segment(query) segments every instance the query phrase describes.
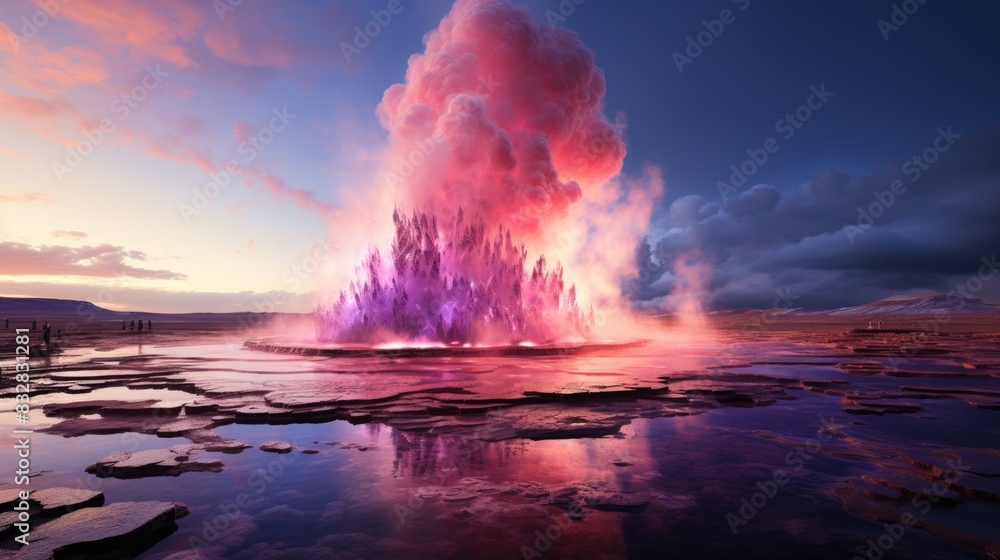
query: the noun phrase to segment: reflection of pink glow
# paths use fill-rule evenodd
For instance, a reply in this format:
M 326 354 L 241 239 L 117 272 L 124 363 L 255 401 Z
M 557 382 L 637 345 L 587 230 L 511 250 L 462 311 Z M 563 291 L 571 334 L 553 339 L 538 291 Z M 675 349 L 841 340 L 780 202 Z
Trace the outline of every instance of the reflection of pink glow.
M 421 342 L 390 342 L 375 345 L 374 348 L 379 349 L 393 349 L 416 348 L 444 348 L 447 346 L 439 343 Z
M 504 535 L 498 549 L 497 538 L 461 540 L 461 557 L 522 557 L 521 545 L 534 546 L 535 530 L 543 531 L 558 521 L 564 528 L 554 547 L 562 558 L 595 558 L 594 550 L 613 557 L 626 557 L 625 531 L 621 515 L 588 509 L 585 522 L 568 521 L 565 510 L 552 506 L 537 507 L 532 500 L 512 495 L 487 495 L 474 501 L 476 507 L 489 507 L 489 502 L 496 501 L 497 510 L 509 512 L 505 515 L 484 515 L 456 522 L 452 505 L 437 498 L 418 499 L 422 492 L 461 488 L 464 477 L 480 477 L 496 484 L 508 485 L 515 481 L 540 485 L 549 491 L 584 482 L 602 482 L 608 492 L 631 491 L 645 483 L 630 476 L 656 468 L 645 438 L 630 436 L 622 439 L 483 442 L 461 437 L 420 435 L 393 430 L 391 436 L 394 454 L 391 460 L 392 479 L 376 485 L 382 503 L 390 505 L 384 511 L 385 526 L 389 532 L 387 543 L 423 542 L 431 534 L 447 538 L 458 533 Z M 634 469 L 614 471 L 608 461 L 624 457 L 635 463 Z M 390 549 L 383 557 L 407 557 L 403 551 Z M 378 460 L 385 461 L 385 455 L 379 455 Z M 402 510 L 405 522 L 400 522 Z M 384 463 L 375 468 L 384 469 Z

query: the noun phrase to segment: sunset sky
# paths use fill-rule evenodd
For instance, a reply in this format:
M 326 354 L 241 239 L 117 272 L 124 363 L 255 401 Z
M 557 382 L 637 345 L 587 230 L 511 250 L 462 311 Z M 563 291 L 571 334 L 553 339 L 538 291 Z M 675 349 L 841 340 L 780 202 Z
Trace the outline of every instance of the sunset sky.
M 247 311 L 281 293 L 284 311 L 310 310 L 318 276 L 298 272 L 317 244 L 359 233 L 339 231 L 335 210 L 384 174 L 386 134 L 375 113 L 386 87 L 404 80 L 409 55 L 424 51 L 422 40 L 451 8 L 451 1 L 390 0 L 313 2 L 175 0 L 168 2 L 109 0 L 8 0 L 0 10 L 0 295 L 82 299 L 116 309 L 159 311 Z M 760 0 L 659 3 L 647 6 L 591 0 L 522 1 L 541 23 L 548 19 L 579 34 L 606 75 L 605 114 L 626 122 L 624 173 L 637 176 L 648 163 L 662 168 L 667 192 L 654 209 L 649 252 L 669 256 L 696 250 L 714 271 L 705 297 L 714 307 L 770 306 L 776 290 L 791 289 L 802 305 L 852 305 L 898 294 L 948 293 L 1000 252 L 1000 108 L 995 101 L 999 47 L 993 30 L 1000 8 L 993 2 L 927 2 L 892 31 L 878 23 L 893 18 L 893 2 L 784 3 L 780 9 Z M 674 275 L 660 268 L 625 287 L 632 300 L 657 307 L 672 290 Z M 771 136 L 779 148 L 740 187 L 719 186 Z M 725 9 L 733 16 L 722 32 L 678 69 L 677 55 Z M 896 181 L 906 187 L 860 235 L 847 228 Z M 903 162 L 933 147 L 935 163 L 917 174 Z M 781 118 L 811 102 L 810 116 L 793 128 L 781 127 Z M 365 44 L 355 35 L 382 14 L 392 15 Z M 1000 281 L 986 283 L 974 296 L 1000 300 Z M 211 200 L 197 198 L 212 183 L 224 185 Z M 325 265 L 354 268 L 353 261 Z

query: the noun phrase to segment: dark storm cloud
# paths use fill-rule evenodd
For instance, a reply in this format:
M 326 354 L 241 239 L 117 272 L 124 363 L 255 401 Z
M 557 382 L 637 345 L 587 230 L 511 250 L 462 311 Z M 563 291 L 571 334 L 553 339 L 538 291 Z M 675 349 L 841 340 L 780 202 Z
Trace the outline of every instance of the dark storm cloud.
M 667 303 L 675 281 L 669 263 L 678 256 L 695 250 L 714 267 L 709 292 L 713 307 L 770 307 L 779 288 L 798 295 L 795 306 L 842 306 L 859 304 L 902 293 L 947 292 L 976 272 L 1000 250 L 1000 125 L 965 133 L 943 127 L 927 137 L 926 147 L 913 154 L 920 159 L 889 161 L 869 176 L 859 177 L 824 168 L 807 184 L 784 194 L 772 185 L 757 185 L 721 198 L 690 195 L 675 200 L 659 225 L 664 234 L 639 252 L 640 263 L 646 263 L 639 280 L 628 285 L 633 299 L 650 306 Z M 978 296 L 995 299 L 1000 293 L 1000 273 L 996 281 L 987 281 Z M 653 259 L 669 261 L 665 268 L 655 263 Z

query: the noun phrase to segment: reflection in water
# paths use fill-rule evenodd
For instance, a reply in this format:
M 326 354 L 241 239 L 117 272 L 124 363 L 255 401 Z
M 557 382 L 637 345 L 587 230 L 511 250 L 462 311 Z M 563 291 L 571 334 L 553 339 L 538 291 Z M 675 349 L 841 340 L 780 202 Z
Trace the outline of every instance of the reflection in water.
M 444 480 L 449 477 L 474 476 L 501 467 L 507 463 L 516 455 L 524 450 L 525 441 L 510 441 L 494 442 L 474 440 L 459 436 L 440 436 L 418 433 L 405 432 L 391 428 L 391 440 L 395 454 L 392 467 L 392 476 L 399 478 Z
M 469 558 L 517 558 L 539 554 L 555 558 L 626 557 L 626 516 L 642 516 L 643 532 L 659 530 L 662 511 L 687 506 L 687 500 L 665 500 L 665 495 L 651 492 L 650 480 L 658 476 L 646 436 L 647 424 L 639 421 L 614 438 L 534 441 L 522 440 L 491 442 L 450 435 L 438 435 L 391 430 L 393 484 L 380 483 L 385 522 L 393 539 L 406 543 L 421 542 L 433 534 L 433 540 L 449 542 L 444 557 Z M 385 558 L 406 557 L 403 547 L 385 551 Z M 636 505 L 629 505 L 628 500 L 637 500 Z
M 557 558 L 598 558 L 604 555 L 623 557 L 626 549 L 623 515 L 634 515 L 593 509 L 614 502 L 614 496 L 631 496 L 649 488 L 648 481 L 632 475 L 640 472 L 648 478 L 650 459 L 646 441 L 633 430 L 622 438 L 534 441 L 523 440 L 491 442 L 450 435 L 416 434 L 393 429 L 389 437 L 392 444 L 392 480 L 378 483 L 383 520 L 393 545 L 382 551 L 383 558 L 406 558 L 408 548 L 400 543 L 418 543 L 423 547 L 440 548 L 440 556 L 458 558 L 517 558 L 539 554 Z M 617 468 L 611 464 L 624 456 L 637 470 Z M 644 511 L 645 505 L 634 510 Z

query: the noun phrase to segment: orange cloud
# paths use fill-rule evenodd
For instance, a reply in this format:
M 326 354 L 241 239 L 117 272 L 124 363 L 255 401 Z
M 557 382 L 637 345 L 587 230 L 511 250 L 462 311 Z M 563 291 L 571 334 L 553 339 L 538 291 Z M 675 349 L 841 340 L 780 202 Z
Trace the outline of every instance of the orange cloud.
M 87 237 L 87 234 L 84 232 L 72 230 L 57 230 L 52 232 L 52 236 L 57 237 L 65 237 L 82 238 Z
M 36 97 L 17 95 L 9 95 L 0 90 L 0 114 L 32 118 L 48 118 L 75 113 L 74 105 L 64 98 L 54 98 L 50 100 Z
M 108 46 L 118 47 L 133 58 L 150 57 L 181 67 L 196 66 L 184 44 L 196 37 L 206 15 L 210 13 L 210 4 L 193 0 L 180 0 L 151 4 L 141 4 L 127 0 L 75 0 L 64 5 L 63 12 L 66 18 L 97 34 L 101 41 Z
M 0 275 L 7 276 L 37 275 L 52 276 L 118 277 L 123 276 L 146 279 L 185 279 L 186 275 L 163 269 L 149 269 L 132 266 L 125 263 L 125 259 L 141 261 L 146 261 L 146 254 L 140 251 L 128 251 L 123 247 L 106 244 L 95 246 L 72 247 L 43 245 L 36 247 L 21 243 L 11 242 L 0 243 L 0 262 L 4 262 L 5 266 Z
M 190 123 L 176 122 L 171 124 L 165 132 L 156 134 L 147 129 L 138 130 L 138 137 L 140 141 L 138 148 L 148 155 L 182 164 L 192 163 L 204 172 L 209 173 L 216 171 L 217 167 L 213 161 L 211 148 L 207 144 L 197 145 L 194 139 L 199 136 L 204 137 L 204 132 L 195 132 Z
M 330 217 L 336 208 L 317 199 L 315 191 L 289 186 L 284 178 L 276 175 L 251 169 L 246 169 L 247 175 L 259 181 L 274 200 L 286 200 L 290 201 L 299 207 L 325 217 Z
M 218 58 L 244 67 L 263 67 L 286 68 L 307 59 L 321 59 L 327 62 L 343 63 L 338 45 L 340 38 L 350 33 L 350 22 L 359 21 L 363 16 L 348 6 L 339 3 L 323 6 L 298 3 L 292 11 L 289 4 L 275 2 L 258 4 L 220 13 L 221 23 L 205 32 L 205 45 Z M 302 14 L 305 9 L 309 25 L 303 26 L 301 21 L 291 19 L 294 14 Z
M 60 93 L 81 84 L 91 84 L 104 85 L 108 77 L 107 63 L 105 58 L 99 51 L 87 46 L 76 44 L 54 50 L 49 48 L 47 41 L 42 38 L 35 38 L 15 45 L 5 38 L 14 36 L 13 30 L 4 24 L 0 23 L 0 52 L 4 54 L 0 67 L 0 81 L 9 82 L 36 92 L 48 94 Z
M 24 121 L 23 125 L 35 132 L 38 136 L 66 146 L 75 146 L 79 141 L 78 131 L 82 128 L 97 128 L 92 119 L 83 119 L 78 110 L 70 101 L 63 97 L 57 96 L 49 98 L 8 94 L 0 90 L 0 121 L 17 118 Z
M 261 29 L 252 29 L 244 30 L 235 24 L 231 24 L 210 29 L 205 37 L 205 44 L 214 55 L 224 60 L 244 66 L 279 67 L 286 67 L 291 65 L 295 57 L 294 53 L 287 44 L 280 44 L 281 35 L 274 37 L 275 42 L 270 42 L 263 48 L 248 41 L 246 33 L 260 33 Z
M 248 255 L 254 252 L 255 241 L 251 238 L 244 247 L 235 251 L 235 254 L 238 255 L 246 254 Z
M 52 202 L 51 198 L 39 192 L 28 192 L 10 195 L 6 195 L 0 194 L 0 204 L 9 203 L 40 204 L 48 204 Z

